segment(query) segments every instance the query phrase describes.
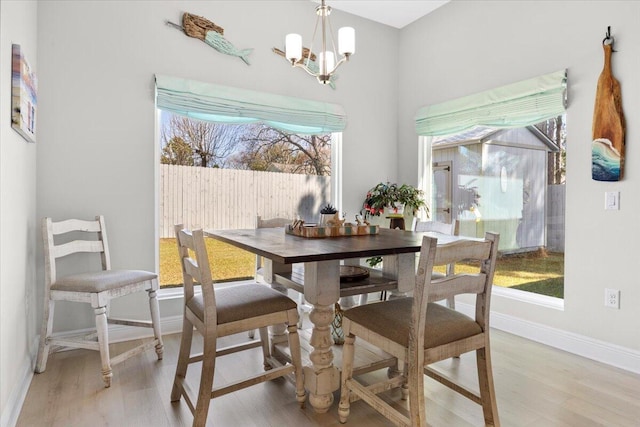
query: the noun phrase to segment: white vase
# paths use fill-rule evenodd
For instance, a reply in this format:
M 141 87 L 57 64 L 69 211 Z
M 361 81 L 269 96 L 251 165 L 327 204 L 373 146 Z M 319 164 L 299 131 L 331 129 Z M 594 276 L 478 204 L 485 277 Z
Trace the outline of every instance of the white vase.
M 320 218 L 319 225 L 326 225 L 328 221 L 334 218 L 335 214 L 320 214 Z
M 404 211 L 405 205 L 399 202 L 395 202 L 393 206 L 387 206 L 385 209 L 385 214 L 390 215 L 388 214 L 397 215 L 403 215 Z

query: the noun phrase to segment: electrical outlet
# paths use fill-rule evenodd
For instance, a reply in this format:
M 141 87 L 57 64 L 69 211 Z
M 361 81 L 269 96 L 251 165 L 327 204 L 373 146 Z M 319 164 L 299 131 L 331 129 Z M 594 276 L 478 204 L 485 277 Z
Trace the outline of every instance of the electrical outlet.
M 620 291 L 615 289 L 611 289 L 605 288 L 605 304 L 604 302 L 605 307 L 608 307 L 618 309 L 620 308 Z

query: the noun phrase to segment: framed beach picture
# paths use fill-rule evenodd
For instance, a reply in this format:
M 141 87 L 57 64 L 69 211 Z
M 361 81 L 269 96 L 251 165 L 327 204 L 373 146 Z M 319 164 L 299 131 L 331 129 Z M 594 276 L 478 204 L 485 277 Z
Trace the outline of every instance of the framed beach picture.
M 36 138 L 37 84 L 35 73 L 29 65 L 23 54 L 19 45 L 13 43 L 12 48 L 12 104 L 11 106 L 12 116 L 11 120 L 13 128 L 24 138 L 30 142 L 35 142 Z

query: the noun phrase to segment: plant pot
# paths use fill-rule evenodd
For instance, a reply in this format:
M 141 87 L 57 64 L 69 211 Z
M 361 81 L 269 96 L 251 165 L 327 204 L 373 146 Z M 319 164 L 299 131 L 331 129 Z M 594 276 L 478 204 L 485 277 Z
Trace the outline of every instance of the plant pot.
M 403 215 L 405 206 L 404 204 L 397 202 L 392 206 L 387 206 L 385 209 L 385 214 L 390 215 Z
M 335 214 L 320 214 L 320 218 L 319 225 L 326 225 L 328 221 L 334 218 Z

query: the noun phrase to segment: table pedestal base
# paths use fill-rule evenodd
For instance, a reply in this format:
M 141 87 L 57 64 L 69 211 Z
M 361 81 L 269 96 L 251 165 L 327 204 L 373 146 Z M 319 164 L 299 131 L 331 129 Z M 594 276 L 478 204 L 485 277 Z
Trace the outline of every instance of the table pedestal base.
M 340 374 L 337 368 L 333 364 L 333 354 L 332 347 L 333 343 L 330 330 L 330 325 L 334 317 L 334 313 L 333 306 L 319 305 L 315 304 L 310 314 L 310 319 L 313 324 L 313 328 L 310 343 L 313 348 L 310 355 L 311 366 L 304 367 L 305 379 L 305 387 L 309 392 L 309 401 L 316 412 L 323 413 L 327 411 L 333 402 L 333 392 L 339 388 L 340 380 Z

